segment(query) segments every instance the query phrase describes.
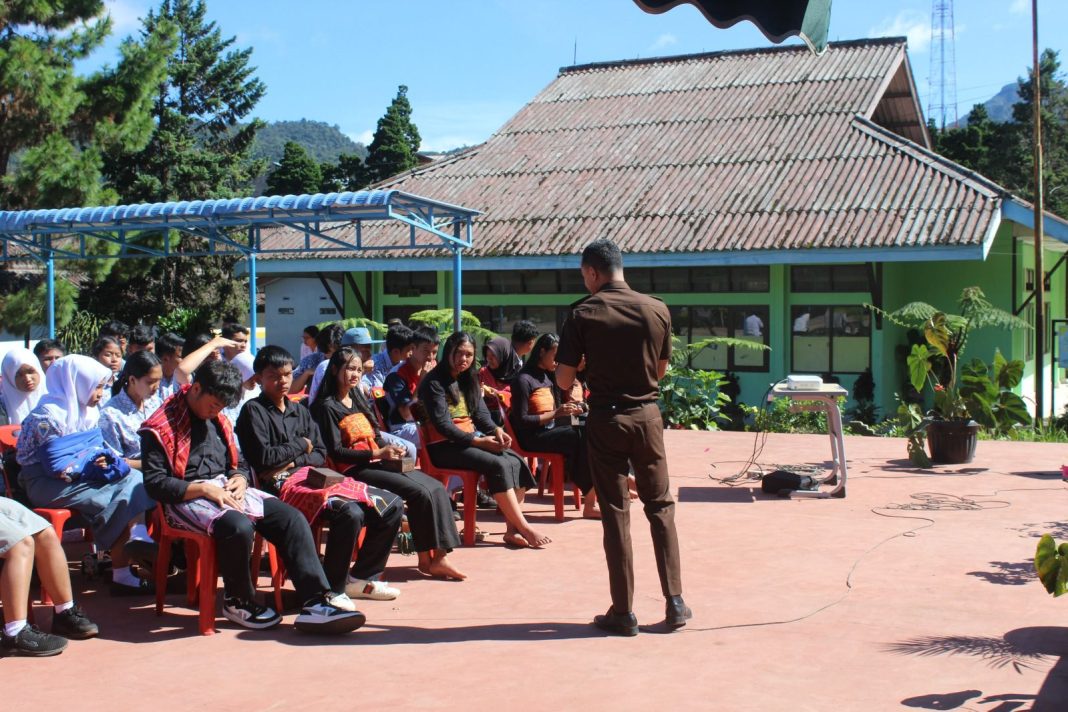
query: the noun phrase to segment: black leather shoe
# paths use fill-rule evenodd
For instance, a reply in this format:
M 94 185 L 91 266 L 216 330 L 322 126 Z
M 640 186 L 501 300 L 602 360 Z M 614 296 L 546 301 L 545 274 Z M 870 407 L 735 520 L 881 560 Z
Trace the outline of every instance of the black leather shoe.
M 613 608 L 609 608 L 606 614 L 594 616 L 594 625 L 601 630 L 610 634 L 630 637 L 637 635 L 639 631 L 637 621 L 633 612 L 628 612 L 624 614 L 618 614 L 614 612 Z
M 666 617 L 665 622 L 668 627 L 674 629 L 680 628 L 686 625 L 686 621 L 693 617 L 692 610 L 685 603 L 681 595 L 667 597 L 666 608 Z

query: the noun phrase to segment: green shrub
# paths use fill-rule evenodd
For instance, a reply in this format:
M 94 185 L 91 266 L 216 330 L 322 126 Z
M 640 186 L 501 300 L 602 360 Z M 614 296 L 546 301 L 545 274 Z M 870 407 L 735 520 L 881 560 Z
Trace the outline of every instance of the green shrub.
M 660 399 L 659 403 L 665 425 L 672 428 L 682 428 L 698 430 L 716 430 L 722 424 L 729 422 L 729 418 L 721 411 L 730 401 L 729 396 L 722 392 L 722 387 L 728 383 L 722 374 L 717 372 L 684 368 L 671 368 L 660 382 Z

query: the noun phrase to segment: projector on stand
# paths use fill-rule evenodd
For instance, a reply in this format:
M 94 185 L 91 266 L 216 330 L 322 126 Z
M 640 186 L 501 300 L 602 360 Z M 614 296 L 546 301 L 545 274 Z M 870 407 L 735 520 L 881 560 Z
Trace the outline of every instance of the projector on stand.
M 823 384 L 822 378 L 814 375 L 788 375 L 786 382 L 786 386 L 787 390 L 818 390 Z

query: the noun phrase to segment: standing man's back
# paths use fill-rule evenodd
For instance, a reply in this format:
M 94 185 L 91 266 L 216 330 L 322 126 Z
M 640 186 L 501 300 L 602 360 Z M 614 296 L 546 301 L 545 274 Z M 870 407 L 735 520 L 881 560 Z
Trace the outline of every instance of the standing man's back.
M 608 565 L 612 605 L 606 614 L 595 616 L 594 624 L 612 634 L 635 635 L 639 631 L 633 611 L 633 559 L 630 533 L 628 473 L 633 467 L 639 497 L 650 525 L 662 592 L 666 599 L 666 625 L 679 628 L 693 615 L 681 598 L 681 567 L 663 436 L 663 425 L 657 401 L 660 380 L 666 371 L 671 349 L 671 325 L 669 309 L 659 300 L 631 290 L 623 278 L 622 256 L 617 246 L 609 240 L 596 240 L 583 251 L 581 269 L 584 282 L 591 296 L 576 304 L 564 328 L 557 356 L 557 384 L 566 391 L 572 384 L 580 361 L 585 356 L 590 409 L 586 425 L 589 468 L 601 504 L 605 554 Z

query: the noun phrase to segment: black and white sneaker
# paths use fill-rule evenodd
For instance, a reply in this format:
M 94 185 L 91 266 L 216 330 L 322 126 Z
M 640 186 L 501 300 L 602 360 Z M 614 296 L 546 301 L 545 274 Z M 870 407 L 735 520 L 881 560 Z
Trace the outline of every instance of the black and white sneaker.
M 54 614 L 52 624 L 52 634 L 62 636 L 69 639 L 82 640 L 95 637 L 100 633 L 97 625 L 91 621 L 80 606 L 76 605 L 60 613 Z
M 0 653 L 6 656 L 46 657 L 60 654 L 68 645 L 67 638 L 43 632 L 34 625 L 26 625 L 14 636 L 0 635 Z
M 223 616 L 235 624 L 246 628 L 259 630 L 271 628 L 279 624 L 282 617 L 270 607 L 262 606 L 254 602 L 243 601 L 235 597 L 224 598 L 223 609 Z
M 320 597 L 305 604 L 300 613 L 296 618 L 294 624 L 297 629 L 305 633 L 322 634 L 342 634 L 358 629 L 367 621 L 365 615 L 358 611 L 347 611 L 332 604 L 324 597 Z

